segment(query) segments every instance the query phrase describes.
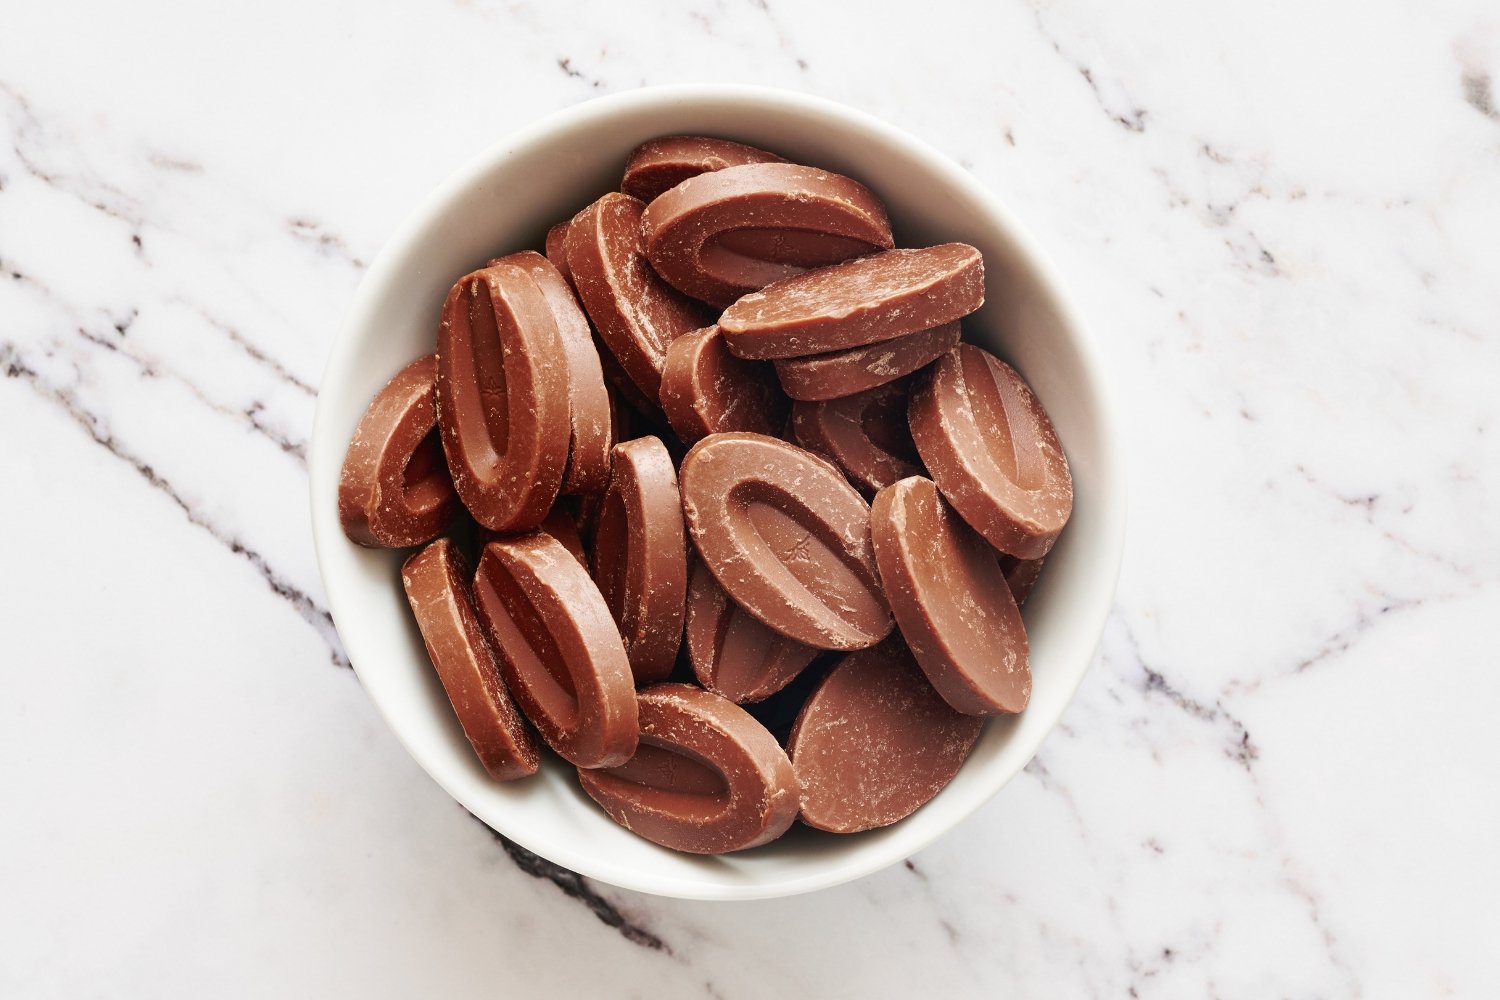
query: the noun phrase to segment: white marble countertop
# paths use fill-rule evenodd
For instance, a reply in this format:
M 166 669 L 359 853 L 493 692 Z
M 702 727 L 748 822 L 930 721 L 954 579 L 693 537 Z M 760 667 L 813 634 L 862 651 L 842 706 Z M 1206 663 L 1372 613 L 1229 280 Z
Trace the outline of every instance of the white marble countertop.
M 292 2 L 234 5 L 68 1 L 9 5 L 0 35 L 0 512 L 7 539 L 0 711 L 0 997 L 539 996 L 1497 997 L 1500 885 L 1500 669 L 1500 16 L 1487 0 L 1403 2 L 870 4 L 863 14 L 781 0 L 630 4 Z M 559 106 L 647 82 L 743 80 L 808 90 L 867 109 L 931 141 L 1000 192 L 1054 255 L 1091 320 L 1115 380 L 1130 457 L 1131 534 L 1114 617 L 1078 699 L 1032 765 L 975 817 L 903 866 L 809 897 L 734 905 L 669 902 L 589 884 L 496 840 L 421 772 L 382 725 L 344 661 L 322 600 L 308 529 L 304 453 L 323 359 L 366 263 L 421 195 L 492 139 Z

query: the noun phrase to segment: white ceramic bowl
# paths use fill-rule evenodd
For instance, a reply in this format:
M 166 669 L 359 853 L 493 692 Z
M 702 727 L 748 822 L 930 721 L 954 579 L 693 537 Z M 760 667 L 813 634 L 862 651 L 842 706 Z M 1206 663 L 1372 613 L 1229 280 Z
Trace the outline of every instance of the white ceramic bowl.
M 744 899 L 789 895 L 843 883 L 908 857 L 974 812 L 1023 768 L 1061 715 L 1090 663 L 1112 601 L 1123 541 L 1124 491 L 1122 464 L 1097 357 L 1053 267 L 997 196 L 932 148 L 873 117 L 825 100 L 757 87 L 687 86 L 636 90 L 567 108 L 500 140 L 445 181 L 390 239 L 367 274 L 327 365 L 319 399 L 310 457 L 312 516 L 320 568 L 339 635 L 366 690 L 401 742 L 434 779 L 477 817 L 527 849 L 587 876 L 630 889 L 685 898 Z M 796 827 L 775 844 L 732 856 L 698 857 L 660 848 L 617 827 L 580 790 L 571 767 L 547 755 L 540 775 L 501 785 L 488 779 L 465 740 L 413 625 L 398 579 L 402 553 L 363 549 L 349 542 L 340 529 L 335 496 L 342 457 L 358 420 L 372 396 L 405 362 L 433 350 L 440 304 L 453 281 L 495 255 L 541 246 L 545 229 L 617 185 L 627 153 L 645 139 L 670 133 L 725 136 L 860 179 L 885 200 L 901 247 L 963 240 L 981 249 L 987 265 L 987 305 L 965 323 L 966 337 L 996 352 L 1024 373 L 1048 408 L 1071 463 L 1076 495 L 1074 514 L 1025 610 L 1035 683 L 1029 707 L 1018 717 L 992 720 L 957 778 L 931 802 L 892 828 L 841 837 Z

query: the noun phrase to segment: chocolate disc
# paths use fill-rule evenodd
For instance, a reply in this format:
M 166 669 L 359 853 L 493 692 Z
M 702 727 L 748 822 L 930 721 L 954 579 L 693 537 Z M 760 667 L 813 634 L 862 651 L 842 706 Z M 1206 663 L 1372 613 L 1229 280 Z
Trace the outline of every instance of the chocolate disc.
M 469 593 L 468 569 L 451 540 L 443 537 L 407 559 L 401 571 L 404 588 L 429 655 L 465 733 L 486 771 L 501 782 L 536 773 L 539 763 L 537 747 L 507 691 L 490 648 L 481 631 Z
M 1039 581 L 1045 558 L 1023 560 L 1001 554 L 999 563 L 1008 585 L 1012 592 L 1018 606 L 1023 605 Z
M 718 320 L 731 350 L 742 358 L 764 359 L 800 357 L 881 342 L 941 326 L 971 313 L 983 305 L 984 273 L 982 256 L 970 245 L 955 243 L 920 249 L 892 250 L 784 279 L 739 299 Z
M 847 655 L 822 682 L 802 708 L 786 745 L 800 786 L 802 820 L 813 827 L 837 833 L 851 833 L 891 825 L 930 800 L 954 777 L 981 733 L 984 719 L 955 712 L 938 694 L 899 640 L 892 639 L 875 647 Z
M 862 492 L 870 495 L 902 479 L 923 473 L 907 422 L 908 394 L 906 383 L 892 382 L 849 396 L 823 402 L 798 402 L 793 405 L 792 429 L 798 443 L 834 462 Z
M 699 555 L 731 598 L 772 630 L 819 649 L 855 649 L 873 645 L 889 632 L 893 624 L 881 591 L 870 542 L 868 505 L 829 462 L 796 446 L 764 435 L 732 433 L 707 436 L 689 451 L 680 468 L 684 510 Z
M 453 287 L 444 303 L 438 339 L 437 406 L 444 451 L 457 493 L 478 523 L 496 531 L 525 531 L 538 525 L 559 493 L 568 453 L 571 377 L 563 358 L 563 344 L 550 303 L 529 273 L 512 265 L 498 265 L 468 274 Z
M 885 207 L 866 187 L 847 177 L 795 163 L 750 163 L 703 174 L 681 182 L 649 203 L 642 218 L 647 255 L 656 271 L 677 290 L 721 308 L 729 305 L 745 294 L 809 269 L 834 264 L 894 246 Z
M 749 163 L 783 162 L 782 158 L 772 153 L 728 140 L 695 136 L 667 136 L 642 143 L 630 155 L 621 184 L 621 191 L 648 204 L 658 196 L 685 180 L 700 174 Z
M 624 763 L 636 750 L 638 722 L 633 680 L 622 640 L 596 585 L 573 555 L 557 540 L 541 532 L 489 543 L 484 549 L 473 589 L 479 620 L 501 659 L 502 675 L 520 707 L 548 745 L 569 762 L 581 767 L 603 767 Z
M 672 670 L 682 640 L 686 589 L 686 550 L 681 497 L 671 457 L 658 437 L 645 437 L 617 445 L 613 450 L 613 474 L 599 509 L 593 542 L 594 576 L 621 633 L 637 684 L 664 679 Z
M 791 763 L 773 737 L 742 708 L 717 695 L 685 684 L 663 684 L 644 690 L 639 694 L 640 742 L 636 755 L 625 765 L 599 770 L 578 770 L 581 787 L 620 825 L 662 846 L 691 853 L 717 854 L 746 849 L 770 842 L 785 832 L 797 816 L 798 792 Z
M 644 207 L 637 199 L 613 192 L 599 199 L 573 219 L 567 235 L 568 262 L 579 296 L 605 345 L 648 401 L 658 400 L 661 374 L 668 347 L 678 336 L 705 325 L 709 318 L 700 306 L 693 303 L 660 279 L 645 258 L 641 219 Z
M 960 340 L 960 323 L 953 322 L 925 331 L 874 344 L 805 357 L 779 360 L 773 363 L 784 392 L 794 400 L 816 401 L 845 397 L 908 375 L 942 356 Z
M 437 369 L 436 355 L 428 355 L 407 365 L 378 392 L 357 427 L 342 466 L 338 496 L 340 521 L 347 536 L 358 544 L 373 547 L 403 547 L 421 544 L 442 533 L 460 512 L 460 503 L 450 480 L 436 426 L 434 381 Z
M 737 703 L 758 702 L 781 690 L 809 665 L 820 651 L 774 632 L 728 598 L 706 566 L 700 560 L 693 569 L 688 590 L 686 640 L 692 668 L 699 682 L 707 689 Z
M 879 491 L 872 506 L 871 529 L 881 578 L 900 629 L 920 667 L 946 702 L 959 712 L 974 715 L 1020 712 L 1030 699 L 1029 643 L 1019 611 L 992 549 L 944 501 L 930 479 L 912 477 Z
M 773 373 L 765 363 L 741 360 L 728 352 L 718 328 L 712 326 L 681 336 L 669 347 L 661 385 L 661 404 L 674 431 L 688 445 L 711 433 L 739 431 L 776 435 L 784 424 L 790 403 L 777 387 Z
M 512 264 L 526 271 L 538 285 L 549 304 L 561 338 L 569 374 L 570 396 L 570 439 L 569 456 L 561 489 L 564 493 L 583 494 L 603 491 L 609 475 L 609 450 L 612 444 L 609 401 L 599 358 L 588 322 L 572 291 L 555 266 L 534 251 L 524 251 L 492 262 L 488 265 Z
M 1030 560 L 1046 554 L 1072 513 L 1072 485 L 1068 464 L 1053 427 L 1040 402 L 1018 373 L 985 350 L 962 343 L 937 362 L 915 384 L 909 410 L 910 427 L 918 452 L 945 497 L 970 524 L 1001 552 Z

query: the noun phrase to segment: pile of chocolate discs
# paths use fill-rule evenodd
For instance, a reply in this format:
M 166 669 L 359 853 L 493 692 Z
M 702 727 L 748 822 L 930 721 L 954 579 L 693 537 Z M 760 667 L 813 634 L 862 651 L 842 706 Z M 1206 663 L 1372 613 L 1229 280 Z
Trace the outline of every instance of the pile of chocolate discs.
M 545 254 L 523 249 L 457 278 L 437 318 L 436 352 L 411 362 L 378 393 L 356 429 L 343 467 L 338 502 L 345 533 L 359 545 L 419 549 L 403 563 L 402 582 L 429 656 L 479 761 L 497 782 L 535 774 L 542 744 L 574 767 L 581 787 L 614 821 L 657 844 L 698 854 L 745 850 L 777 839 L 795 822 L 845 834 L 896 823 L 936 795 L 965 762 L 987 716 L 1022 712 L 1031 692 L 1028 641 L 1020 610 L 1073 506 L 1070 470 L 1046 411 L 1016 370 L 963 338 L 961 320 L 984 304 L 984 259 L 965 243 L 897 249 L 884 204 L 857 180 L 723 139 L 675 136 L 646 142 L 629 156 L 619 192 L 608 192 L 547 233 Z

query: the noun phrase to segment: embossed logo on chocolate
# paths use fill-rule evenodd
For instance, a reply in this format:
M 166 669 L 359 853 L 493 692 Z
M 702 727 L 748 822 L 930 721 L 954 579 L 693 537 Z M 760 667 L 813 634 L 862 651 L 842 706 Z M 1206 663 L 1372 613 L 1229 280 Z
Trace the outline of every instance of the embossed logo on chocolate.
M 891 630 L 893 623 L 880 590 L 869 533 L 869 507 L 832 465 L 796 446 L 764 435 L 732 433 L 709 436 L 694 446 L 682 462 L 681 477 L 687 522 L 699 554 L 722 587 L 735 601 L 771 629 L 807 645 L 823 649 L 857 649 L 875 644 Z

